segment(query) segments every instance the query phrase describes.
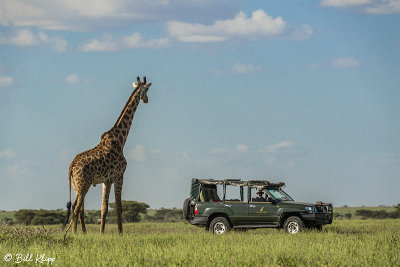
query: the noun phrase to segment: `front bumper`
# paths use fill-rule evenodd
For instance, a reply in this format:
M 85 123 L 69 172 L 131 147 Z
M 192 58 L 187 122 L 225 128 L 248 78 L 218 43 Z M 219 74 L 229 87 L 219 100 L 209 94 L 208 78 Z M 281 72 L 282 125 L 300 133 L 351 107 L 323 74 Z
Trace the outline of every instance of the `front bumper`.
M 191 218 L 190 223 L 193 225 L 205 226 L 207 223 L 207 221 L 208 217 L 198 216 L 196 216 Z
M 331 224 L 333 219 L 333 214 L 329 213 L 313 213 L 311 214 L 304 214 L 302 215 L 302 219 L 307 223 L 315 225 L 318 225 Z

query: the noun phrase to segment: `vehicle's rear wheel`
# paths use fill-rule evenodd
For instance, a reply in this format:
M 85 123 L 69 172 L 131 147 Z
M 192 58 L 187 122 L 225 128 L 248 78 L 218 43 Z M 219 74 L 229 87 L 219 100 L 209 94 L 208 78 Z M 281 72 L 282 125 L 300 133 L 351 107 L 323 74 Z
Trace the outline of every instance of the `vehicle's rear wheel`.
M 208 230 L 214 234 L 218 234 L 218 235 L 227 233 L 227 232 L 231 230 L 231 227 L 228 221 L 225 217 L 215 217 L 211 222 Z
M 190 220 L 191 215 L 191 211 L 190 198 L 186 198 L 188 199 L 185 199 L 183 206 L 183 216 L 185 220 Z
M 285 222 L 283 227 L 286 233 L 293 234 L 295 234 L 301 232 L 304 226 L 304 224 L 302 220 L 298 217 L 296 216 L 292 216 L 288 218 L 287 218 Z

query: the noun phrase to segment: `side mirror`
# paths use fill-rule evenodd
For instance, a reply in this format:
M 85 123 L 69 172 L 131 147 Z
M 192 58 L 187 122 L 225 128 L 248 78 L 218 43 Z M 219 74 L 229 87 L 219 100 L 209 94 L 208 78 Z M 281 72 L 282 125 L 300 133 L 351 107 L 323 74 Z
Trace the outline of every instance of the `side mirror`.
M 270 197 L 267 197 L 267 202 L 272 202 L 274 205 L 278 203 L 277 202 L 274 198 Z

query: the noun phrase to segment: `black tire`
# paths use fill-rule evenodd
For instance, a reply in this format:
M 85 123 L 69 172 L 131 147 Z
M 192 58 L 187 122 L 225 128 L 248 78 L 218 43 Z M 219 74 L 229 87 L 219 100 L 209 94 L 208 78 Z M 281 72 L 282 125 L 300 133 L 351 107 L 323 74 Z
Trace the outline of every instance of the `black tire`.
M 190 198 L 186 198 L 188 199 L 185 199 L 183 206 L 183 215 L 184 219 L 189 221 L 191 216 L 191 211 Z
M 215 217 L 211 222 L 209 228 L 209 230 L 211 233 L 220 235 L 221 234 L 225 234 L 231 230 L 231 228 L 230 224 L 226 218 L 224 217 Z
M 283 227 L 286 233 L 293 234 L 295 234 L 301 232 L 304 226 L 304 224 L 300 217 L 294 216 L 290 216 L 292 217 L 287 218 L 285 222 L 284 223 Z

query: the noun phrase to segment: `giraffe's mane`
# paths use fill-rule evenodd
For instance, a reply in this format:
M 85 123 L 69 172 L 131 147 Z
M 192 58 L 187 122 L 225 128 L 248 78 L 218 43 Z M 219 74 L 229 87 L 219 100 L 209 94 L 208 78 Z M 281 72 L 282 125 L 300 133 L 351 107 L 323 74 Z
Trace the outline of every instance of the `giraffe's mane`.
M 121 113 L 116 122 L 117 123 L 115 123 L 113 128 L 115 128 L 125 112 L 127 107 L 131 101 L 134 97 L 136 92 L 140 89 L 140 86 L 138 86 L 133 92 L 126 103 L 122 111 L 121 112 Z

